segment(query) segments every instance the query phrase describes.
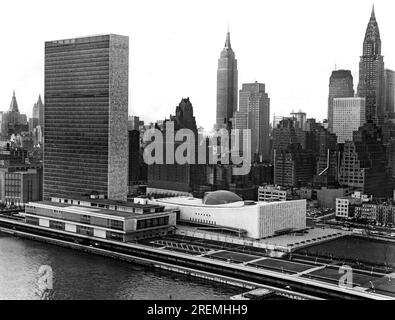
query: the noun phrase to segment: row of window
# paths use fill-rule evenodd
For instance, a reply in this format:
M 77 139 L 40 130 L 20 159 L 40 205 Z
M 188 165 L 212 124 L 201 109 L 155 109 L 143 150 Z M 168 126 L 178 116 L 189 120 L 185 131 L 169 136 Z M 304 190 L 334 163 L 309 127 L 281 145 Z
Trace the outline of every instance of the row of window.
M 94 229 L 89 227 L 81 226 L 77 225 L 76 230 L 78 234 L 80 234 L 88 236 L 94 236 Z M 56 221 L 50 221 L 48 226 L 52 229 L 61 230 L 61 231 L 65 231 L 65 223 Z M 123 235 L 119 233 L 108 231 L 106 233 L 106 238 L 112 240 L 123 241 Z M 39 220 L 38 218 L 30 217 L 26 217 L 26 223 L 38 226 L 39 224 Z
M 190 218 L 190 221 L 197 223 L 201 223 L 214 225 L 218 224 L 214 221 L 213 221 L 202 219 Z
M 88 215 L 81 215 L 74 213 L 69 212 L 65 212 L 58 210 L 53 210 L 47 209 L 45 210 L 41 209 L 39 213 L 40 216 L 59 219 L 67 221 L 79 222 L 84 224 L 108 228 L 115 230 L 124 230 L 124 222 L 122 221 L 116 220 L 97 217 L 92 217 Z M 34 207 L 27 205 L 26 208 L 26 213 L 37 215 L 36 209 Z
M 136 229 L 138 230 L 155 227 L 168 225 L 169 223 L 169 217 L 167 216 L 165 217 L 155 218 L 151 219 L 139 220 L 137 221 L 137 225 Z

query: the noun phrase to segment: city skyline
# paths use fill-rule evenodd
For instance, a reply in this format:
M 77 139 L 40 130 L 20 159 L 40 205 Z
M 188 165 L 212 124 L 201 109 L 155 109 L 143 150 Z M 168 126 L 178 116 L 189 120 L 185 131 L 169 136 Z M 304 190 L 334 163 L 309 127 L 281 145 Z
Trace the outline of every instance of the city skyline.
M 97 9 L 88 26 L 83 23 L 83 18 L 92 3 L 88 0 L 82 4 L 79 12 L 70 11 L 74 5 L 65 7 L 49 4 L 45 6 L 40 1 L 34 5 L 26 2 L 26 13 L 22 12 L 19 18 L 29 24 L 29 29 L 17 28 L 3 38 L 10 45 L 1 64 L 3 72 L 0 81 L 3 89 L 0 93 L 0 111 L 7 111 L 13 90 L 15 90 L 21 112 L 31 116 L 33 106 L 39 94 L 43 94 L 43 84 L 44 62 L 42 58 L 45 40 L 74 38 L 85 34 L 112 33 L 126 34 L 131 37 L 129 114 L 139 116 L 147 122 L 168 118 L 181 97 L 189 97 L 195 106 L 197 123 L 209 131 L 215 123 L 216 101 L 216 73 L 218 53 L 222 49 L 229 19 L 232 42 L 239 64 L 239 86 L 256 81 L 264 83 L 271 98 L 271 120 L 274 114 L 288 116 L 292 110 L 303 110 L 309 116 L 319 120 L 326 119 L 329 77 L 333 69 L 351 69 L 354 80 L 358 79 L 358 64 L 365 32 L 373 1 L 353 1 L 316 4 L 312 1 L 286 2 L 287 12 L 282 12 L 282 6 L 271 1 L 261 2 L 249 1 L 245 8 L 231 2 L 224 8 L 222 1 L 215 2 L 209 11 L 192 2 L 186 4 L 176 1 L 171 1 L 165 5 L 178 10 L 167 10 L 164 18 L 159 15 L 162 4 L 155 1 L 142 5 L 123 5 L 118 18 L 114 19 L 115 9 L 104 7 L 104 2 L 95 3 Z M 391 40 L 392 21 L 389 1 L 374 1 L 376 15 L 383 44 L 382 52 L 386 68 L 395 69 L 395 44 Z M 39 9 L 43 9 L 51 22 L 60 27 L 49 28 L 38 19 L 28 23 Z M 150 14 L 158 22 L 150 26 L 139 17 L 139 13 L 145 13 L 153 3 L 158 10 Z M 267 14 L 263 20 L 256 19 L 259 14 L 248 9 L 249 5 L 255 5 Z M 5 4 L 10 11 L 15 11 L 22 1 Z M 240 18 L 248 11 L 252 18 L 247 21 Z M 73 14 L 73 25 L 68 25 L 68 13 Z M 0 23 L 5 30 L 8 20 L 6 16 Z M 205 12 L 205 23 L 201 23 L 199 16 Z M 109 12 L 110 19 L 104 23 L 102 18 Z M 20 63 L 10 65 L 11 58 L 16 58 Z M 54 14 L 56 10 L 64 10 L 59 18 Z M 31 48 L 28 55 L 24 49 L 27 46 Z M 249 41 L 261 37 L 264 41 Z M 191 10 L 197 13 L 190 15 Z M 162 85 L 171 82 L 170 86 Z M 158 51 L 161 59 L 157 59 Z M 185 11 L 185 15 L 178 14 Z
M 0 27 L 12 26 L 10 33 L 4 33 L 0 79 L 0 111 L 4 95 L 5 106 L 0 116 L 0 300 L 167 300 L 174 302 L 142 306 L 144 316 L 204 317 L 212 315 L 235 317 L 257 314 L 249 305 L 234 300 L 395 300 L 395 205 L 395 70 L 395 44 L 392 40 L 391 8 L 381 0 L 367 4 L 367 0 L 324 3 L 308 0 L 274 2 L 269 0 L 194 2 L 148 0 L 148 4 L 118 0 L 71 0 L 63 3 L 17 0 L 6 4 Z M 200 282 L 211 286 L 219 303 L 212 302 L 208 286 L 203 295 L 195 294 Z M 176 290 L 164 281 L 168 273 L 177 284 Z M 172 303 L 184 299 L 183 307 Z M 123 265 L 119 270 L 108 267 Z

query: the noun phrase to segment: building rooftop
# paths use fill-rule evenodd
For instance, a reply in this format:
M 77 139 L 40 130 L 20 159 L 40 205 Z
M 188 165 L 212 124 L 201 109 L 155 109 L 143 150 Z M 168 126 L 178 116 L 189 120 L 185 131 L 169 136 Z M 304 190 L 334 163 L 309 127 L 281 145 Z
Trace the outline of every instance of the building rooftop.
M 234 203 L 243 201 L 243 199 L 236 194 L 230 191 L 222 190 L 217 190 L 219 191 L 207 192 L 205 195 L 202 201 L 203 204 L 208 205 L 220 205 Z
M 154 204 L 143 204 L 126 201 L 120 201 L 108 199 L 97 199 L 88 197 L 84 197 L 72 196 L 68 199 L 73 200 L 77 200 L 90 202 L 98 204 L 122 206 L 132 208 L 139 208 L 150 209 L 163 208 L 163 206 Z
M 283 204 L 287 202 L 276 201 L 270 202 L 257 201 L 253 202 L 243 201 L 243 200 L 235 202 L 231 202 L 219 204 L 213 204 L 219 200 L 214 199 L 209 201 L 209 203 L 204 203 L 202 199 L 198 198 L 181 196 L 182 197 L 173 197 L 169 198 L 155 199 L 155 201 L 164 205 L 183 206 L 209 207 L 212 208 L 224 208 L 235 209 L 243 207 L 251 207 L 275 205 L 276 203 Z M 291 200 L 294 201 L 306 201 L 304 200 Z
M 109 33 L 111 34 L 104 34 L 90 35 L 77 37 L 73 38 L 63 39 L 54 40 L 46 41 L 45 44 L 46 46 L 57 45 L 67 45 L 79 43 L 85 43 L 99 41 L 107 40 L 111 37 L 121 37 L 128 38 L 128 36 L 126 36 L 115 34 Z
M 181 196 L 179 197 L 173 197 L 169 198 L 155 199 L 156 202 L 161 203 L 164 205 L 185 206 L 206 207 L 223 207 L 232 208 L 243 207 L 245 202 L 241 201 L 235 203 L 231 203 L 219 205 L 218 204 L 212 205 L 203 203 L 203 200 L 199 198 Z
M 42 201 L 38 202 L 29 203 L 28 205 L 38 205 L 42 207 L 53 208 L 58 208 L 66 210 L 69 212 L 74 212 L 80 214 L 87 214 L 91 213 L 93 215 L 101 215 L 122 218 L 132 218 L 143 217 L 147 215 L 145 214 L 133 213 L 129 212 L 119 211 L 106 209 L 102 208 L 92 207 L 81 206 L 73 204 L 69 204 L 47 201 Z M 158 213 L 153 212 L 152 214 L 162 214 L 166 212 L 156 212 Z
M 38 202 L 28 203 L 31 205 L 38 205 L 41 207 L 47 207 L 65 209 L 68 211 L 72 211 L 77 213 L 84 214 L 88 213 L 104 215 L 125 218 L 129 218 L 137 216 L 141 216 L 141 214 L 138 214 L 126 212 L 111 210 L 101 208 L 80 206 L 72 204 L 67 204 L 55 202 L 47 201 L 40 201 Z

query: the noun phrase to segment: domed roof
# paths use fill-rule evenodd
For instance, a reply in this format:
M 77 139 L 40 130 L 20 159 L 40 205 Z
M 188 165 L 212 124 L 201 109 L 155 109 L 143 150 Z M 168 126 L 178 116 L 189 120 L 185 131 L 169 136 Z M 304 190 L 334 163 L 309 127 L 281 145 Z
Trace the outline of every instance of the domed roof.
M 208 205 L 219 205 L 226 204 L 243 201 L 243 199 L 236 194 L 232 192 L 224 190 L 220 190 L 212 192 L 207 192 L 204 197 L 203 200 L 203 204 Z

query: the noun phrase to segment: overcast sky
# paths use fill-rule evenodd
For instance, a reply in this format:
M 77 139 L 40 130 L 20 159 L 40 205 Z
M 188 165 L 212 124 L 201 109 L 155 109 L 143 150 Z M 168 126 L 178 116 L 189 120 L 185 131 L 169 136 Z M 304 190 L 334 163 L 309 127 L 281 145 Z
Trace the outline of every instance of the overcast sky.
M 44 41 L 70 38 L 94 34 L 115 33 L 130 36 L 130 82 L 129 115 L 138 115 L 146 121 L 164 119 L 174 112 L 182 97 L 190 97 L 198 124 L 210 130 L 215 122 L 216 106 L 216 79 L 217 61 L 224 45 L 228 20 L 230 25 L 231 43 L 238 60 L 239 84 L 256 81 L 265 83 L 271 100 L 271 115 L 288 115 L 293 109 L 306 111 L 308 116 L 321 120 L 326 117 L 329 76 L 334 67 L 352 70 L 355 90 L 358 82 L 358 64 L 362 49 L 363 37 L 371 14 L 372 0 L 266 0 L 239 0 L 235 1 L 203 0 L 198 1 L 156 0 L 133 1 L 129 0 L 69 0 L 59 1 L 37 0 L 33 1 L 7 0 L 0 3 L 1 56 L 0 63 L 0 110 L 8 110 L 13 89 L 15 89 L 20 110 L 31 117 L 33 104 L 44 91 Z M 382 51 L 386 68 L 395 69 L 395 2 L 391 0 L 375 0 L 375 9 L 382 40 Z

